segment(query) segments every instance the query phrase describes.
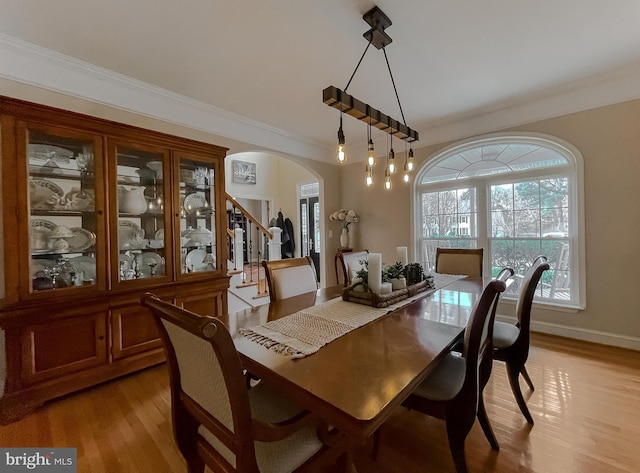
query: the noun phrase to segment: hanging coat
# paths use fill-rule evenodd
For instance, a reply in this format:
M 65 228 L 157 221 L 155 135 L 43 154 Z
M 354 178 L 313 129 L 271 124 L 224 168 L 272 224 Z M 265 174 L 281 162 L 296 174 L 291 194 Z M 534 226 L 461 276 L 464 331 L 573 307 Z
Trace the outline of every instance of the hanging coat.
M 284 221 L 285 231 L 283 234 L 286 232 L 288 236 L 288 241 L 282 245 L 282 258 L 294 258 L 295 248 L 293 225 L 290 219 L 286 218 Z
M 292 236 L 287 229 L 287 226 L 285 225 L 285 221 L 290 219 L 285 219 L 281 211 L 279 210 L 277 220 L 277 226 L 282 230 L 281 237 L 281 258 L 284 259 L 289 258 L 293 258 L 293 252 L 290 248 L 290 243 Z

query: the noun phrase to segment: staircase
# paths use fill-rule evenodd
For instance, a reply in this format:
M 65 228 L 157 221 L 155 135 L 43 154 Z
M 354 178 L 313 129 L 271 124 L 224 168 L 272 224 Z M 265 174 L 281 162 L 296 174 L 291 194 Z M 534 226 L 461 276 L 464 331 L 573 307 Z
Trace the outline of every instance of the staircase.
M 280 228 L 266 228 L 231 196 L 225 192 L 226 206 L 227 210 L 230 214 L 229 223 L 235 227 L 227 229 L 228 238 L 227 247 L 229 257 L 227 265 L 228 273 L 231 277 L 228 298 L 229 313 L 236 312 L 267 304 L 270 300 L 263 268 L 261 264 L 263 260 L 280 259 L 281 255 Z M 249 262 L 245 264 L 245 255 Z

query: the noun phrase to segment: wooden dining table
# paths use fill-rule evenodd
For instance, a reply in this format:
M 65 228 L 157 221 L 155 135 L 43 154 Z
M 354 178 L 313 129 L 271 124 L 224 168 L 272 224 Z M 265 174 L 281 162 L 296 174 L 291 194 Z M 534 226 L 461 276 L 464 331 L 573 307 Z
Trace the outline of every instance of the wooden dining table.
M 238 331 L 280 318 L 340 296 L 344 287 L 334 286 L 229 315 L 228 325 L 245 368 L 253 375 L 272 385 L 329 424 L 344 432 L 354 446 L 362 443 L 385 422 L 395 408 L 399 406 L 426 376 L 436 361 L 448 351 L 459 338 L 473 306 L 480 296 L 484 286 L 483 278 L 465 278 L 453 282 L 445 287 L 414 301 L 340 337 L 324 346 L 314 354 L 298 359 L 283 356 L 241 335 Z

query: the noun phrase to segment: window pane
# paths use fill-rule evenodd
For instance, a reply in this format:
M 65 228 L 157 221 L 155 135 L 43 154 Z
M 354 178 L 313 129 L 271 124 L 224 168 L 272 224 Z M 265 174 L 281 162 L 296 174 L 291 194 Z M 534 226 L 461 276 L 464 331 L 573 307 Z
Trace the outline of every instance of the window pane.
M 491 210 L 507 210 L 513 208 L 513 184 L 508 184 L 506 185 L 499 185 L 491 187 Z
M 515 237 L 532 237 L 539 236 L 540 214 L 539 209 L 533 209 L 529 210 L 514 211 L 515 229 Z
M 514 188 L 514 209 L 536 209 L 540 207 L 539 190 L 540 192 L 538 181 L 534 182 L 524 182 L 516 184 Z
M 491 237 L 513 237 L 513 214 L 509 211 L 493 211 L 491 217 Z

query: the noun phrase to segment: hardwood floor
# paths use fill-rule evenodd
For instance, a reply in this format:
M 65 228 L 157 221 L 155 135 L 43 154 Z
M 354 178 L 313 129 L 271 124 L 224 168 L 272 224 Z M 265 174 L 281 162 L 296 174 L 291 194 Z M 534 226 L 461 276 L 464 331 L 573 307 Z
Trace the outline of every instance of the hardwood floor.
M 537 390 L 531 394 L 523 382 L 523 390 L 535 422 L 531 429 L 518 410 L 510 390 L 503 365 L 496 362 L 485 396 L 489 416 L 501 447 L 499 452 L 492 452 L 477 422 L 466 441 L 468 464 L 471 472 L 570 473 L 635 473 L 640 471 L 640 421 L 640 353 L 544 335 L 534 334 L 528 369 Z M 7 426 L 0 426 L 0 445 L 4 447 L 78 447 L 78 472 L 123 473 L 186 472 L 186 466 L 173 441 L 169 410 L 170 399 L 166 369 L 163 365 L 50 403 L 29 417 Z M 443 421 L 399 408 L 383 427 L 380 453 L 375 463 L 370 457 L 370 445 L 364 446 L 355 457 L 361 473 L 454 472 Z

